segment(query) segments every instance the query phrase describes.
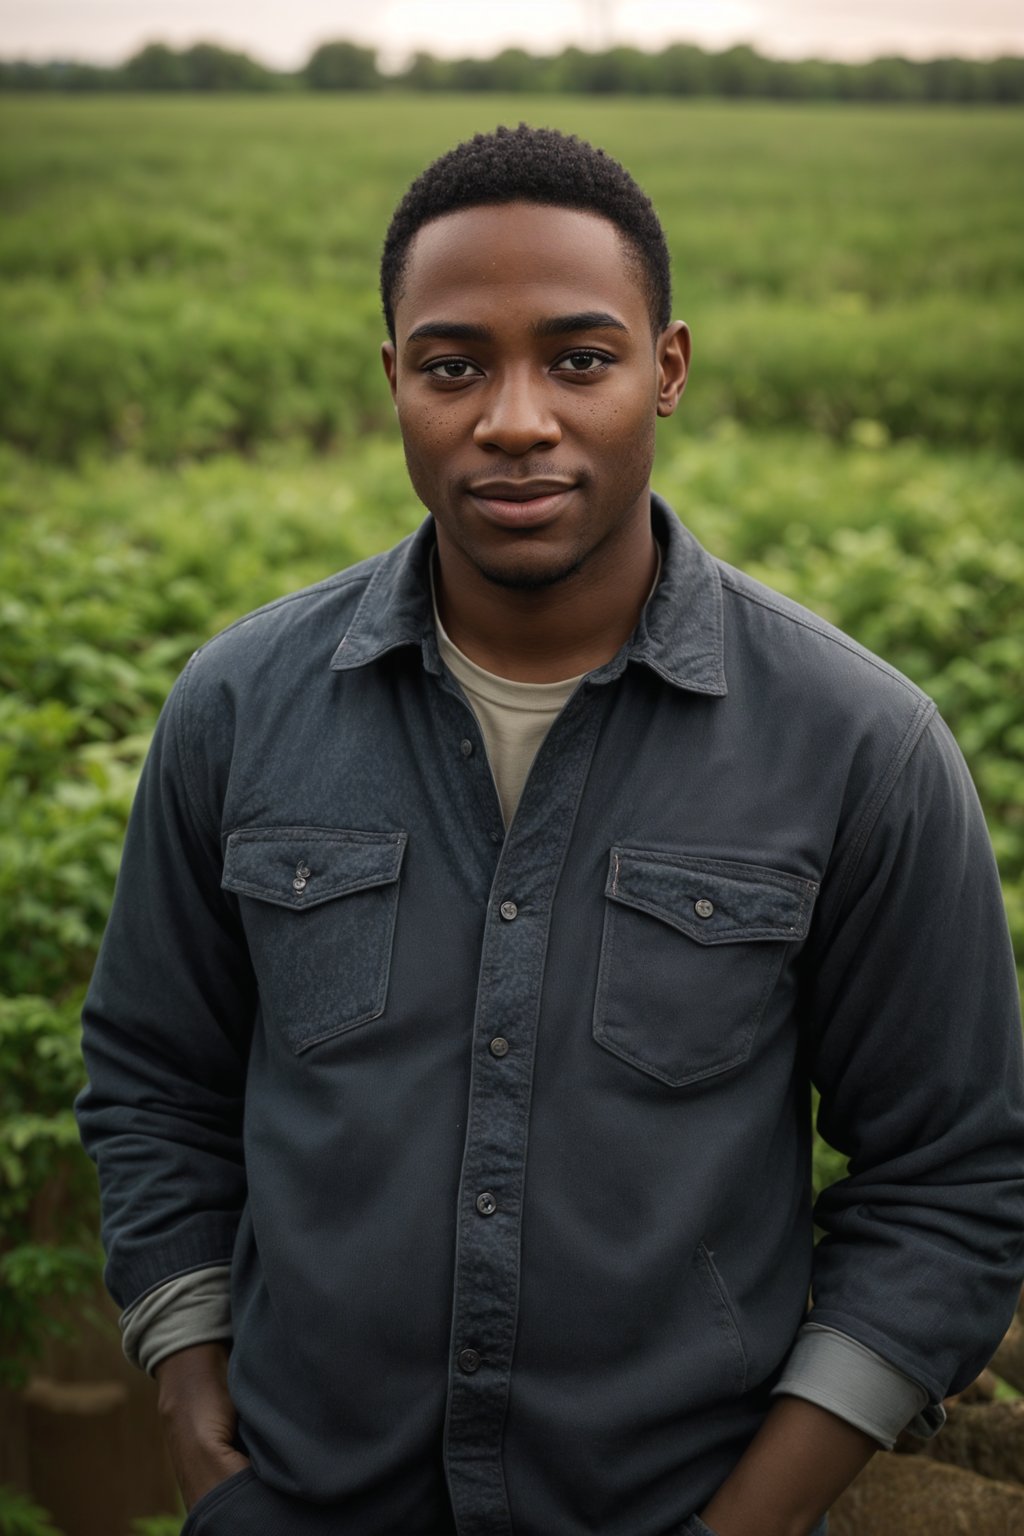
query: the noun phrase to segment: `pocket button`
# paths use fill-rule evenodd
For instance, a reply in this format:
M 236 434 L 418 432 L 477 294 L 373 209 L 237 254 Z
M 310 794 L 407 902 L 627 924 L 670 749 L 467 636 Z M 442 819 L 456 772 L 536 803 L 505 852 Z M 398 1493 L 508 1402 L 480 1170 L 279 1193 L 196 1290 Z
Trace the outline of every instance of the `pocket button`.
M 701 898 L 696 901 L 694 909 L 697 915 L 703 919 L 708 919 L 714 914 L 714 905 L 708 898 Z

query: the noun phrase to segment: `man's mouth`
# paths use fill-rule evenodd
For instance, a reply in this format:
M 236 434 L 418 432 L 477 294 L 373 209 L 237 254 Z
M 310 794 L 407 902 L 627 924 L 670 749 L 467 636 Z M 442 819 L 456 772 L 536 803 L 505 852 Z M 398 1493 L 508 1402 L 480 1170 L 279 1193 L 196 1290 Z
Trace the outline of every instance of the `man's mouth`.
M 561 511 L 566 501 L 576 488 L 575 482 L 553 479 L 516 480 L 496 480 L 478 482 L 469 487 L 469 493 L 488 519 L 507 527 L 531 527 L 548 520 Z

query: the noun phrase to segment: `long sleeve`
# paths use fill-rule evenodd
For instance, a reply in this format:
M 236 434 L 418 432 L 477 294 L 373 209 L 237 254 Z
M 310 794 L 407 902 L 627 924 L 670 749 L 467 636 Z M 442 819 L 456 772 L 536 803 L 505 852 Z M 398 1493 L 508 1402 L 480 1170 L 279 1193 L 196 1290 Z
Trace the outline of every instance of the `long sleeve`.
M 814 1215 L 825 1235 L 815 1251 L 811 1321 L 865 1345 L 923 1388 L 934 1415 L 943 1397 L 966 1386 L 986 1364 L 1013 1314 L 1024 1268 L 1024 1076 L 1017 986 L 999 883 L 982 813 L 962 757 L 942 721 L 934 717 L 887 794 L 875 797 L 848 858 L 824 881 L 807 960 L 807 1019 L 811 1074 L 822 1095 L 818 1122 L 827 1140 L 850 1157 L 848 1176 L 821 1193 Z
M 188 667 L 162 712 L 132 810 L 113 908 L 83 1012 L 83 1050 L 89 1079 L 75 1106 L 83 1144 L 98 1166 L 108 1289 L 123 1308 L 171 1276 L 229 1261 L 246 1191 L 241 1135 L 246 1056 L 256 995 L 251 965 L 232 900 L 220 887 L 222 864 L 217 816 L 199 801 L 194 785 L 209 781 L 189 766 L 190 745 L 197 736 L 207 743 L 225 729 L 223 709 L 215 722 L 190 723 L 187 707 Z
M 210 1342 L 226 1342 L 233 1337 L 230 1298 L 230 1267 L 218 1265 L 187 1272 L 164 1282 L 138 1300 L 121 1315 L 122 1345 L 127 1359 L 152 1376 L 163 1359 L 183 1349 Z
M 927 1392 L 876 1353 L 846 1335 L 811 1322 L 803 1324 L 772 1395 L 793 1395 L 819 1405 L 874 1438 L 886 1449 L 892 1449 L 899 1434 L 906 1429 L 929 1438 L 946 1421 L 943 1408 L 929 1409 Z

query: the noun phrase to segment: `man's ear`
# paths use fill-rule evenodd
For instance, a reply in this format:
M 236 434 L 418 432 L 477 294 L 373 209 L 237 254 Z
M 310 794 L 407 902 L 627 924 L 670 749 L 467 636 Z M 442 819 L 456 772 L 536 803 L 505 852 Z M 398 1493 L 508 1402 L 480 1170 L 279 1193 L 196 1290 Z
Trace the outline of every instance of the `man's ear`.
M 393 401 L 397 405 L 396 395 L 397 389 L 397 355 L 395 345 L 390 341 L 385 341 L 381 348 L 381 358 Z
M 691 336 L 688 326 L 680 321 L 674 321 L 659 336 L 656 347 L 658 368 L 657 414 L 661 417 L 667 417 L 673 414 L 683 393 L 688 375 L 691 355 Z

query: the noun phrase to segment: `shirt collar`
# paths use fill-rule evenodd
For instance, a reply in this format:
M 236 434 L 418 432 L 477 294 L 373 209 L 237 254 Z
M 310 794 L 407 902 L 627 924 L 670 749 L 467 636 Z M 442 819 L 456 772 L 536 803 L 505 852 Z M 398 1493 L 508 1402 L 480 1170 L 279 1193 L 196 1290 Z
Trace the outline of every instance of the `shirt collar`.
M 722 592 L 717 564 L 676 517 L 666 502 L 652 494 L 652 526 L 664 552 L 661 578 L 629 641 L 610 662 L 592 674 L 593 680 L 608 681 L 620 674 L 629 661 L 646 665 L 672 685 L 694 692 L 718 696 L 725 695 Z M 430 592 L 429 558 L 435 539 L 433 519 L 429 516 L 414 533 L 379 558 L 350 624 L 330 662 L 333 670 L 349 670 L 366 664 L 405 644 L 421 647 L 425 664 L 431 672 L 440 670 Z

